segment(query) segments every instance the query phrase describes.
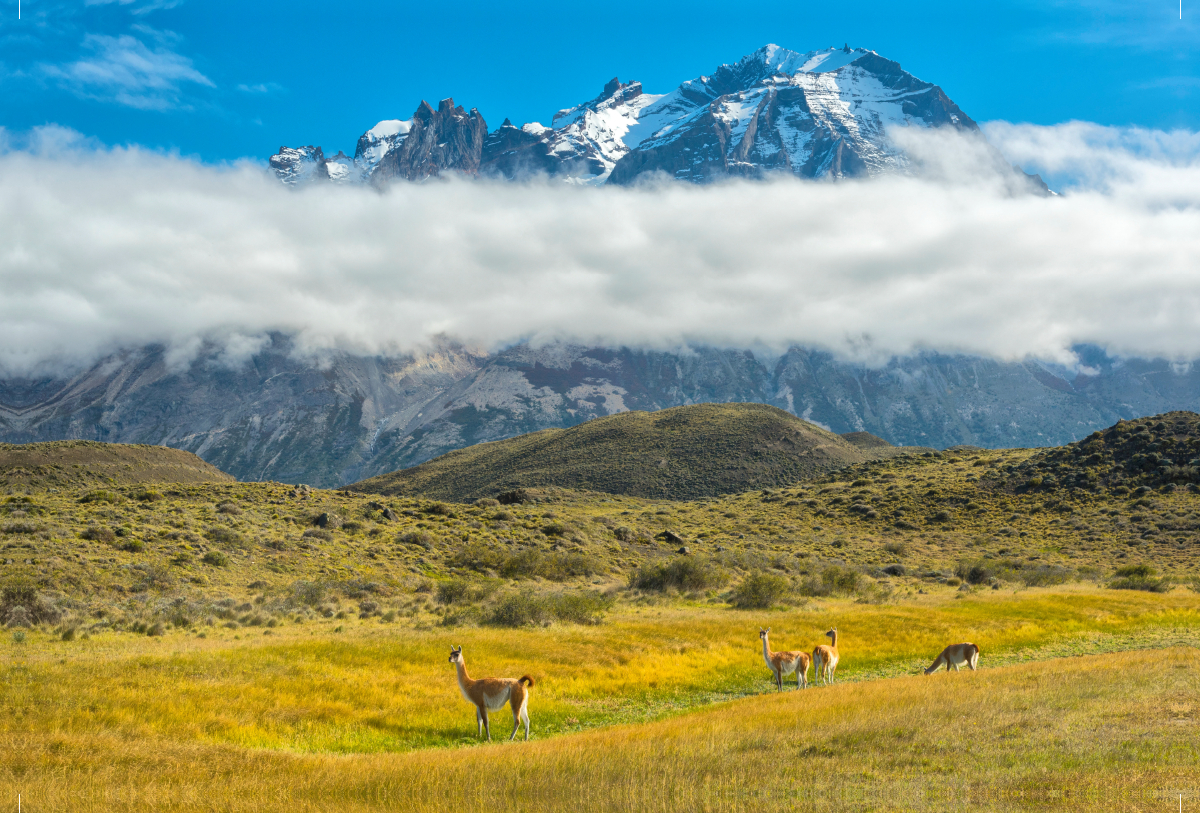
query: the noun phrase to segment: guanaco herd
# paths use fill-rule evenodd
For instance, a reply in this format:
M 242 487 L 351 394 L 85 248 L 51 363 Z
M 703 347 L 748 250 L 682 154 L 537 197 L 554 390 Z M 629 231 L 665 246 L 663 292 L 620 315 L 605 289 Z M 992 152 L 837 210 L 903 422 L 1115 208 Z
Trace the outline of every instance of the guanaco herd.
M 464 698 L 475 706 L 479 735 L 491 739 L 488 713 L 501 710 L 507 703 L 510 707 L 515 722 L 510 741 L 514 740 L 523 723 L 525 740 L 529 740 L 530 724 L 527 708 L 529 693 L 535 682 L 528 674 L 518 678 L 497 678 L 471 679 L 467 673 L 461 647 L 452 647 L 449 662 L 455 665 L 459 688 Z M 773 674 L 778 690 L 782 690 L 782 677 L 796 674 L 797 689 L 807 688 L 809 664 L 815 665 L 815 679 L 826 685 L 833 683 L 839 658 L 837 627 L 825 632 L 831 643 L 816 646 L 811 655 L 803 651 L 771 651 L 769 643 L 770 628 L 760 630 L 764 661 Z M 944 666 L 947 672 L 952 668 L 957 672 L 963 664 L 976 671 L 980 650 L 974 643 L 965 642 L 947 646 L 923 673 L 929 675 Z

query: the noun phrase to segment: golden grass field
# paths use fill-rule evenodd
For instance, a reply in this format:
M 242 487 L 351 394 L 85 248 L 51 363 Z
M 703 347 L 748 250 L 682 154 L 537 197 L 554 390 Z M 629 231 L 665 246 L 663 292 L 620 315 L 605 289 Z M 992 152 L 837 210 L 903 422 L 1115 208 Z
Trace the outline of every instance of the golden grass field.
M 0 799 L 32 811 L 701 810 L 1157 810 L 1198 809 L 1197 647 L 1200 643 L 1200 483 L 1141 489 L 1011 486 L 1036 450 L 953 450 L 881 460 L 791 486 L 688 501 L 655 500 L 555 488 L 533 489 L 521 505 L 461 504 L 223 480 L 198 467 L 187 482 L 133 482 L 142 470 L 172 475 L 180 461 L 138 448 L 92 472 L 81 457 L 90 447 L 53 445 L 0 475 L 0 713 Z M 447 658 L 451 644 L 461 645 L 473 677 L 531 675 L 532 742 L 481 744 Z M 775 649 L 812 649 L 832 625 L 841 633 L 838 684 L 777 693 L 760 653 L 758 627 L 770 625 Z M 918 675 L 946 644 L 965 640 L 982 647 L 980 672 Z M 501 615 L 509 600 L 548 601 L 586 597 L 589 613 L 536 618 Z M 757 578 L 776 585 L 770 601 L 748 605 L 739 590 Z M 640 579 L 682 562 L 700 582 Z M 1138 564 L 1157 570 L 1126 590 L 1119 569 Z M 510 716 L 492 714 L 494 736 L 508 734 Z
M 34 810 L 574 809 L 579 793 L 593 810 L 749 809 L 766 803 L 830 809 L 921 809 L 942 807 L 945 792 L 976 810 L 1041 807 L 1144 809 L 1135 800 L 1195 787 L 1200 754 L 1196 714 L 1200 595 L 1180 589 L 1161 595 L 1078 587 L 980 593 L 958 600 L 948 593 L 883 607 L 829 599 L 797 609 L 750 613 L 682 605 L 622 608 L 596 627 L 422 629 L 360 621 L 296 625 L 251 635 L 229 630 L 201 638 L 180 631 L 153 638 L 110 633 L 68 643 L 39 632 L 4 648 L 0 786 Z M 450 643 L 461 644 L 473 676 L 532 674 L 537 681 L 530 705 L 534 742 L 477 744 L 472 710 L 459 695 L 447 657 Z M 811 648 L 831 624 L 841 630 L 839 685 L 775 694 L 758 648 L 757 626 L 770 624 L 775 648 Z M 946 642 L 973 639 L 983 650 L 980 672 L 917 676 Z M 493 735 L 507 734 L 510 717 L 493 714 Z M 822 776 L 838 786 L 826 795 Z

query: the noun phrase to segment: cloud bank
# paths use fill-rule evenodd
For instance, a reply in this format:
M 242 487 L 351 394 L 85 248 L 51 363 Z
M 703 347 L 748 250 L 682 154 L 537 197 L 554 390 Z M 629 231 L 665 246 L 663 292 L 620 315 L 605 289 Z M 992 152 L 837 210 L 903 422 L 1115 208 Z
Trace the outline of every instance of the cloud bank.
M 219 344 L 232 365 L 258 351 L 273 331 L 294 335 L 299 352 L 404 353 L 444 336 L 489 350 L 518 342 L 560 341 L 667 349 L 690 345 L 776 349 L 802 344 L 868 364 L 927 350 L 1074 363 L 1073 346 L 1090 342 L 1121 356 L 1200 358 L 1200 140 L 1195 133 L 1167 134 L 1072 125 L 1051 128 L 992 124 L 988 136 L 1013 160 L 1057 170 L 1074 178 L 1067 195 L 1050 199 L 1015 193 L 994 171 L 993 157 L 977 145 L 934 133 L 900 134 L 923 175 L 848 182 L 737 182 L 706 187 L 663 184 L 627 189 L 459 181 L 395 185 L 386 192 L 326 186 L 288 191 L 251 163 L 219 167 L 141 150 L 96 148 L 52 127 L 0 155 L 0 370 L 6 376 L 44 374 L 92 362 L 121 349 L 162 343 L 182 365 L 206 342 Z

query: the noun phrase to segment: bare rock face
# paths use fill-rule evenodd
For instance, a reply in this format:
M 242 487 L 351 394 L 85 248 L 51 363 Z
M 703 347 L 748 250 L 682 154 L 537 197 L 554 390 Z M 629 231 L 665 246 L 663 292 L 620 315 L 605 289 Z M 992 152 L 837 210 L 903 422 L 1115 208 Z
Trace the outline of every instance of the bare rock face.
M 269 165 L 281 182 L 290 186 L 302 184 L 317 180 L 328 180 L 329 176 L 326 166 L 326 161 L 321 147 L 309 145 L 304 147 L 292 148 L 281 146 L 278 153 L 269 158 Z
M 479 172 L 484 140 L 487 135 L 486 122 L 476 109 L 467 112 L 460 106 L 455 106 L 452 99 L 443 99 L 436 111 L 423 100 L 411 120 L 410 128 L 400 147 L 388 151 L 379 162 L 371 180 L 377 183 L 385 183 L 392 179 L 419 180 L 449 171 L 455 171 L 474 176 Z
M 506 118 L 500 128 L 488 135 L 483 145 L 481 159 L 481 174 L 505 178 L 509 180 L 538 175 L 557 175 L 563 162 L 551 151 L 551 146 L 544 136 L 548 129 L 536 124 L 517 127 Z

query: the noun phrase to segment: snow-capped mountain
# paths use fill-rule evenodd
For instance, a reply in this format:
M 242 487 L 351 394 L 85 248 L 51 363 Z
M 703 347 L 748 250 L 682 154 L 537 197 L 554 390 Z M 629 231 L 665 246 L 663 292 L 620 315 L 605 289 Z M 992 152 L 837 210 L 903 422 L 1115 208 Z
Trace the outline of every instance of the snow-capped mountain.
M 534 122 L 519 127 L 508 121 L 490 134 L 477 110 L 467 112 L 444 99 L 436 111 L 424 101 L 411 119 L 382 121 L 360 137 L 353 160 L 341 154 L 327 160 L 319 147 L 283 148 L 270 161 L 283 183 L 293 184 L 316 180 L 381 183 L 395 177 L 417 179 L 449 171 L 516 178 L 534 173 L 581 184 L 628 183 L 647 173 L 662 172 L 673 178 L 704 184 L 727 177 L 759 177 L 778 172 L 809 178 L 873 175 L 904 170 L 909 161 L 888 136 L 889 127 L 947 127 L 978 133 L 978 126 L 937 86 L 919 79 L 873 51 L 846 47 L 800 53 L 769 44 L 733 64 L 720 65 L 712 74 L 689 80 L 667 94 L 646 94 L 639 82 L 610 81 L 595 99 L 555 113 L 550 128 Z

